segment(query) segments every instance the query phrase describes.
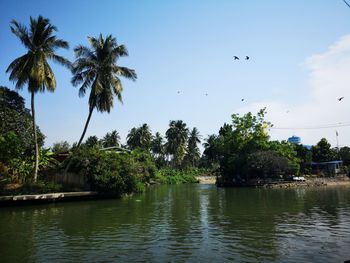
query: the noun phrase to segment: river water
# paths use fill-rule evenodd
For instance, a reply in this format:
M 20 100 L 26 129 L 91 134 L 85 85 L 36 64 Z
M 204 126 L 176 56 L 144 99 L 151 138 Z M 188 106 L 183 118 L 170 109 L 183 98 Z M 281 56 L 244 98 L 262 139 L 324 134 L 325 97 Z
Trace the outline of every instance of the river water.
M 301 189 L 277 189 L 217 188 L 213 185 L 195 185 L 155 186 L 150 188 L 143 194 L 119 200 L 102 200 L 62 203 L 33 206 L 0 208 L 0 263 L 10 262 L 342 262 L 350 259 L 350 187 L 333 187 Z

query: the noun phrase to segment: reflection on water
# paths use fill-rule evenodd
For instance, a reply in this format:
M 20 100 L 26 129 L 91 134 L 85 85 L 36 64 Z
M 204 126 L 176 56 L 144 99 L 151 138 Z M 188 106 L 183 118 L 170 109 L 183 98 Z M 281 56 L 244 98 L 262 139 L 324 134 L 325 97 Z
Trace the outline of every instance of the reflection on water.
M 71 203 L 63 203 L 38 206 L 6 208 L 0 208 L 0 254 L 1 262 L 147 262 L 162 262 L 166 261 L 181 262 L 211 262 L 215 261 L 262 262 L 342 262 L 350 258 L 350 188 L 280 189 L 251 189 L 237 188 L 223 189 L 210 185 L 181 185 L 177 186 L 159 186 L 148 189 L 144 194 L 120 200 L 91 201 Z

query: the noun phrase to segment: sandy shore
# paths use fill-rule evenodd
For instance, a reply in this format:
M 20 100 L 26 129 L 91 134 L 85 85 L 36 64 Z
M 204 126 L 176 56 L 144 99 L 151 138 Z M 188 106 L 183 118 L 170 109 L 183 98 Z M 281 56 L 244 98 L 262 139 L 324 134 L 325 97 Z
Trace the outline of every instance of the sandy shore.
M 216 182 L 216 176 L 197 176 L 196 179 L 200 181 L 198 182 L 201 184 L 215 184 Z

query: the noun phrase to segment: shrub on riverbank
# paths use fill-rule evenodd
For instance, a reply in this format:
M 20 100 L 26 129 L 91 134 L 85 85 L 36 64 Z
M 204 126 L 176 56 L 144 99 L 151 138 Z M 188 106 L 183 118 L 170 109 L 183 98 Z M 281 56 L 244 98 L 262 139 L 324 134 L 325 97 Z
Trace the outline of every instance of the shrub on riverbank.
M 51 182 L 37 181 L 36 183 L 32 182 L 27 182 L 23 184 L 7 184 L 2 187 L 0 187 L 0 195 L 16 195 L 35 194 L 39 194 L 52 193 L 61 192 L 63 189 L 62 185 Z
M 143 191 L 144 185 L 150 183 L 151 180 L 155 178 L 156 167 L 149 153 L 137 150 L 133 151 L 132 153 L 120 152 L 107 152 L 99 150 L 95 148 L 82 148 L 76 156 L 73 157 L 71 171 L 86 176 L 91 187 L 91 190 L 97 191 L 102 194 L 108 194 L 120 196 L 126 194 Z
M 176 170 L 178 169 L 168 168 L 164 168 L 159 170 L 158 170 L 156 174 L 156 180 L 158 183 L 165 184 L 171 184 L 192 183 L 198 183 L 198 181 L 195 176 L 199 175 L 200 173 L 200 169 Z

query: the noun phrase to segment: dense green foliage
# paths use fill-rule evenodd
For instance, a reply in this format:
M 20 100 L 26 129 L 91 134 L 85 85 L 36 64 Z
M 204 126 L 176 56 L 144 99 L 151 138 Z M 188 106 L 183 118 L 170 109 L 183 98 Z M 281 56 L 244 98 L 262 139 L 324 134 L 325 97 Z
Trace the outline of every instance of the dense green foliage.
M 345 146 L 345 147 L 340 148 L 339 152 L 339 156 L 341 160 L 342 160 L 344 165 L 349 166 L 350 164 L 350 147 Z
M 101 151 L 95 148 L 82 147 L 77 155 L 73 156 L 72 161 L 71 171 L 81 174 L 87 177 L 87 178 L 92 190 L 98 191 L 102 194 L 110 194 L 120 196 L 124 194 L 128 194 L 142 190 L 143 188 L 142 184 L 146 184 L 155 178 L 156 167 L 149 153 L 140 151 L 134 151 L 131 153 L 121 153 Z
M 34 155 L 33 138 L 32 134 L 33 132 L 29 110 L 25 108 L 24 99 L 19 94 L 4 87 L 0 87 L 0 117 L 1 121 L 0 130 L 0 165 L 2 168 L 0 172 L 2 179 L 9 179 L 10 182 L 24 182 L 33 180 L 34 170 L 34 165 L 35 160 Z M 52 167 L 55 163 L 50 152 L 47 150 L 42 149 L 38 152 L 40 157 L 39 159 L 38 168 L 45 169 Z M 43 144 L 44 136 L 38 128 L 38 137 L 41 146 Z
M 265 109 L 261 109 L 255 117 L 250 112 L 241 117 L 237 114 L 232 114 L 232 124 L 225 124 L 221 127 L 217 136 L 213 135 L 208 138 L 205 143 L 204 160 L 207 162 L 218 162 L 223 182 L 227 183 L 231 183 L 235 181 L 246 180 L 253 178 L 259 178 L 288 176 L 299 173 L 299 160 L 296 156 L 297 154 L 292 144 L 286 142 L 270 141 L 267 129 L 272 125 L 264 120 Z
M 200 137 L 201 139 L 201 137 L 197 128 L 195 127 L 190 131 L 189 135 L 188 140 L 187 152 L 184 160 L 185 162 L 185 166 L 197 167 L 199 163 L 200 157 L 200 151 L 198 146 L 201 142 Z
M 33 128 L 31 121 L 30 109 L 25 108 L 25 102 L 23 97 L 19 95 L 16 91 L 13 91 L 5 87 L 0 86 L 0 135 L 3 136 L 10 132 L 14 132 L 17 136 L 22 149 L 24 151 L 28 154 L 34 153 Z M 39 147 L 43 145 L 45 136 L 41 132 L 37 126 L 38 140 Z
M 130 150 L 131 149 L 137 149 L 150 150 L 152 143 L 153 137 L 150 128 L 147 124 L 143 124 L 143 125 L 137 128 L 132 128 L 128 134 L 127 137 L 127 144 Z
M 190 170 L 192 169 L 185 170 L 181 170 L 170 168 L 165 168 L 158 170 L 156 174 L 156 181 L 162 184 L 171 184 L 192 183 L 198 183 L 198 181 L 195 176 L 201 175 L 201 171 L 200 171 L 196 169 Z
M 312 147 L 312 157 L 313 161 L 318 162 L 324 162 L 333 160 L 337 159 L 337 153 L 335 149 L 332 149 L 330 143 L 324 138 L 322 138 L 316 145 Z
M 188 137 L 189 130 L 186 124 L 182 120 L 178 120 L 176 121 L 170 121 L 168 130 L 166 131 L 166 135 L 167 141 L 166 148 L 167 154 L 172 156 L 172 166 L 175 167 L 181 167 L 183 161 L 186 154 L 186 145 Z
M 120 138 L 119 133 L 115 130 L 114 130 L 109 133 L 109 132 L 103 137 L 102 142 L 102 146 L 106 148 L 107 147 L 121 146 L 120 145 Z
M 53 144 L 52 149 L 51 147 L 52 152 L 56 154 L 69 152 L 70 148 L 70 146 L 69 142 L 65 141 L 60 141 L 62 142 L 57 142 Z

